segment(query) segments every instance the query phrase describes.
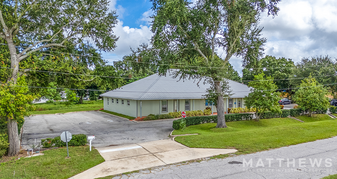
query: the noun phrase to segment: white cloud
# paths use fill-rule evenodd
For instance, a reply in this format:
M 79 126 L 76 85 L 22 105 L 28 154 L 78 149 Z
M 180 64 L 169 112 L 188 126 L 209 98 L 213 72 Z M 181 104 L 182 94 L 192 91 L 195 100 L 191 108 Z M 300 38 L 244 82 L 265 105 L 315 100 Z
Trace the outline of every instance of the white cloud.
M 260 26 L 265 28 L 262 32 L 263 36 L 267 38 L 264 54 L 279 57 L 291 58 L 296 62 L 300 61 L 303 57 L 311 57 L 324 55 L 328 55 L 334 58 L 337 58 L 337 0 L 283 0 L 279 3 L 280 11 L 276 17 L 267 16 L 265 11 L 261 17 L 261 21 Z M 120 37 L 115 51 L 109 54 L 112 55 L 111 60 L 120 60 L 125 55 L 131 54 L 130 47 L 135 48 L 144 43 L 149 43 L 152 33 L 150 30 L 150 26 L 148 23 L 151 19 L 152 11 L 150 10 L 143 13 L 142 17 L 139 18 L 138 21 L 147 22 L 146 25 L 135 28 L 131 28 L 127 26 L 123 26 L 123 22 L 120 20 L 114 31 L 116 35 Z M 242 60 L 233 57 L 230 62 L 241 74 L 241 64 Z M 116 0 L 112 0 L 110 7 L 112 10 L 116 10 L 120 9 L 118 13 L 123 14 L 122 7 L 116 7 Z M 219 49 L 217 54 L 221 55 L 222 51 Z
M 332 57 L 337 57 L 337 53 L 336 49 L 337 45 L 337 20 L 337 1 L 333 0 L 282 0 L 279 5 L 280 9 L 279 15 L 273 18 L 263 15 L 261 19 L 261 27 L 264 27 L 263 36 L 267 38 L 267 42 L 265 46 L 265 55 L 273 55 L 277 57 L 284 57 L 293 59 L 293 61 L 298 62 L 304 57 L 311 57 L 324 55 L 328 55 Z
M 114 29 L 114 34 L 119 37 L 119 39 L 116 44 L 116 48 L 113 52 L 105 53 L 103 55 L 106 59 L 108 61 L 115 61 L 122 60 L 123 56 L 128 55 L 132 52 L 130 48 L 135 49 L 144 43 L 149 43 L 152 36 L 152 34 L 151 30 L 149 26 L 141 25 L 137 28 L 130 28 L 129 26 L 125 26 L 123 25 L 123 21 L 120 19 L 123 19 L 123 15 L 125 12 L 125 8 L 119 5 L 118 5 L 116 9 L 116 0 L 112 0 L 110 3 L 110 10 L 116 10 L 118 17 L 118 23 Z M 151 11 L 147 11 L 143 13 L 143 15 L 140 20 L 145 21 L 150 20 L 149 16 L 151 15 Z
M 143 13 L 141 18 L 140 21 L 145 22 L 149 27 L 150 25 L 153 20 L 154 19 L 150 17 L 154 14 L 152 10 L 151 9 Z

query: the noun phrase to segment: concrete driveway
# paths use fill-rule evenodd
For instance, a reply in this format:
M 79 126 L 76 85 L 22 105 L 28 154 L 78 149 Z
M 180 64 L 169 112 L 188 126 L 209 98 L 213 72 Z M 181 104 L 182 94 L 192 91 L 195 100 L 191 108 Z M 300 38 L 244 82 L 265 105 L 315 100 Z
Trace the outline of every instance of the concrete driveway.
M 289 105 L 284 105 L 284 109 L 293 109 L 295 105 L 296 106 L 298 104 L 287 104 Z
M 117 179 L 174 179 L 178 178 L 209 179 L 281 179 L 320 179 L 326 176 L 337 173 L 337 137 L 335 137 L 326 139 L 284 147 L 276 149 L 249 154 L 230 157 L 223 159 L 216 159 L 199 162 L 189 163 L 188 165 L 180 164 L 154 168 L 150 170 L 142 170 L 138 173 L 136 173 L 115 177 Z
M 62 132 L 67 130 L 73 134 L 78 134 L 93 135 L 97 138 L 91 143 L 96 147 L 102 147 L 126 144 L 140 143 L 164 139 L 168 139 L 169 134 L 173 130 L 172 125 L 173 119 L 158 120 L 154 121 L 139 122 L 129 121 L 129 120 L 98 111 L 90 111 L 86 112 L 76 112 L 63 114 L 41 115 L 32 116 L 25 119 L 22 136 L 22 144 L 23 148 L 27 148 L 34 144 L 35 138 L 39 143 L 41 139 L 48 138 L 53 138 L 60 135 Z

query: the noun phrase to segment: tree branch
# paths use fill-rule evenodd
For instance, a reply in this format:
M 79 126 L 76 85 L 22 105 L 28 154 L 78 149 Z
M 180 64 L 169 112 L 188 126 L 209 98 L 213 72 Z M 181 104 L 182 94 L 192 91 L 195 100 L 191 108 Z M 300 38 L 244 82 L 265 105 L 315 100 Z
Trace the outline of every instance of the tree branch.
M 8 32 L 8 28 L 5 23 L 2 15 L 2 11 L 0 8 L 0 20 L 2 27 L 3 25 L 3 31 L 4 29 L 5 36 L 9 36 Z
M 31 46 L 24 50 L 18 55 L 19 57 L 26 53 L 37 45 L 44 42 L 49 42 L 55 38 L 59 33 L 61 33 L 64 28 L 72 22 L 73 22 L 74 19 L 73 19 L 59 29 L 59 31 L 53 35 L 50 39 L 45 39 L 37 42 L 32 45 Z M 74 35 L 72 35 L 70 36 L 64 40 L 61 44 L 62 44 L 71 37 Z M 79 9 L 75 12 L 75 14 L 81 9 L 83 8 L 81 8 Z M 53 46 L 57 46 L 59 45 L 55 45 Z M 45 48 L 44 46 L 43 48 Z M 29 53 L 31 53 L 30 51 Z
M 1 32 L 0 33 L 0 38 L 5 39 L 5 35 Z
M 48 44 L 40 47 L 29 52 L 24 55 L 19 57 L 18 60 L 19 62 L 29 56 L 29 54 L 33 53 L 40 50 L 44 48 L 52 47 L 53 46 L 62 47 L 66 47 L 62 45 L 65 41 L 61 42 L 63 43 L 58 43 Z
M 17 31 L 18 27 L 18 24 L 24 14 L 38 1 L 36 0 L 35 0 L 20 14 L 17 18 L 17 7 L 18 7 L 17 5 L 18 1 L 16 1 L 15 12 L 16 22 L 12 28 L 11 27 L 10 33 L 14 32 L 12 31 Z
M 200 48 L 197 43 L 196 43 L 192 40 L 193 45 L 195 46 L 195 50 L 197 50 L 202 57 L 207 61 L 205 62 L 208 62 L 208 58 L 201 52 Z M 190 38 L 188 35 L 179 24 L 178 26 L 183 32 L 187 38 Z

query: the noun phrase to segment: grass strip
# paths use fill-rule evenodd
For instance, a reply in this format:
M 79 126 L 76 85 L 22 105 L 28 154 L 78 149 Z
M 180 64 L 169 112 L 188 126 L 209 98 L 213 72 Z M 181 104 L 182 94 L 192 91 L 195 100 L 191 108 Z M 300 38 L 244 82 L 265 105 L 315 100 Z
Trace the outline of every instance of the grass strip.
M 30 178 L 37 178 L 60 179 L 65 179 L 75 175 L 95 166 L 105 161 L 104 160 L 96 149 L 95 149 L 90 152 L 88 146 L 83 146 L 79 147 L 69 147 L 69 152 L 70 158 L 66 160 L 67 154 L 66 148 L 62 148 L 44 151 L 44 155 L 28 158 L 22 158 L 18 160 L 14 161 L 5 162 L 0 164 L 0 172 L 1 178 Z

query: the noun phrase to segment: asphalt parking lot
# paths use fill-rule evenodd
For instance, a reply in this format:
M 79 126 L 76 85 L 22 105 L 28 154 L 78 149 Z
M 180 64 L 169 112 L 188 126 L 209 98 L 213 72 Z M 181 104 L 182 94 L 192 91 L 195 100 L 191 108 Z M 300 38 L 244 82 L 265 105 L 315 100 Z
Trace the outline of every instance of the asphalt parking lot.
M 173 119 L 139 122 L 129 121 L 129 120 L 98 111 L 90 111 L 86 112 L 76 112 L 63 114 L 59 114 L 37 115 L 28 117 L 25 119 L 25 123 L 23 127 L 22 140 L 22 144 L 23 148 L 29 148 L 35 141 L 40 142 L 41 139 L 48 138 L 53 138 L 60 135 L 64 131 L 68 131 L 74 134 L 94 135 L 97 138 L 91 143 L 96 147 L 102 147 L 145 142 L 164 139 L 168 139 L 169 134 L 173 130 L 172 125 Z

